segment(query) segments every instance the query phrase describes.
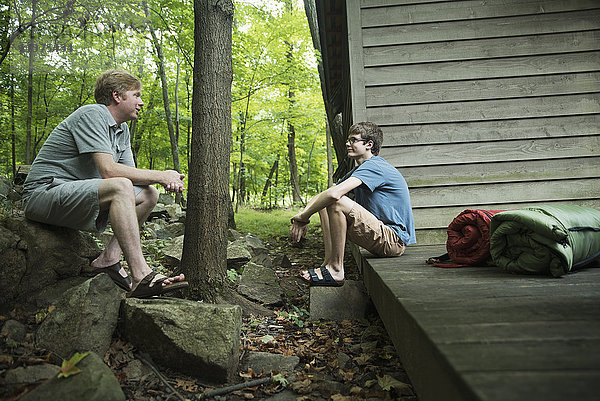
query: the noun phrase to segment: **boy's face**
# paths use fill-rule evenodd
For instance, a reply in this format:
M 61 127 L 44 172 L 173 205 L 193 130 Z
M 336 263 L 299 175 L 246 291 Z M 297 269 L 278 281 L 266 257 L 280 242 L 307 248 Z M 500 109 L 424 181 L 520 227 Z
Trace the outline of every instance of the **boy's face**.
M 359 158 L 367 153 L 368 149 L 369 151 L 373 144 L 368 140 L 364 139 L 358 134 L 350 134 L 347 139 L 346 143 L 346 147 L 349 157 L 353 159 Z

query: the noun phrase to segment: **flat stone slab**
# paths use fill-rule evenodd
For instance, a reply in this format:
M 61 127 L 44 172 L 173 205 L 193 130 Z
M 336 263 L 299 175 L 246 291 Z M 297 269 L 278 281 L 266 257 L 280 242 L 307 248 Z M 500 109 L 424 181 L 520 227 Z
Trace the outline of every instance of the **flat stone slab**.
M 344 286 L 338 287 L 328 287 L 318 286 L 310 287 L 310 320 L 317 320 L 322 319 L 339 321 L 347 319 L 359 319 L 364 318 L 371 304 L 363 282 L 350 280 L 345 280 Z

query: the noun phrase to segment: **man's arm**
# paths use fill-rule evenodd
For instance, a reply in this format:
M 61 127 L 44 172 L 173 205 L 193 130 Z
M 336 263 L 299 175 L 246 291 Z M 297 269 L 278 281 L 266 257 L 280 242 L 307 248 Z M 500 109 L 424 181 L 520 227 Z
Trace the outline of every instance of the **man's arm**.
M 362 184 L 361 180 L 355 177 L 350 177 L 337 185 L 331 187 L 320 193 L 310 200 L 304 210 L 295 215 L 291 220 L 292 224 L 290 228 L 290 237 L 296 242 L 300 241 L 301 238 L 305 236 L 310 218 L 313 214 L 339 200 L 349 192 Z
M 92 153 L 93 160 L 102 178 L 124 177 L 129 179 L 136 185 L 144 185 L 159 184 L 163 186 L 166 190 L 174 192 L 182 192 L 184 188 L 183 178 L 186 176 L 174 170 L 166 170 L 164 171 L 140 169 L 115 162 L 112 155 L 107 153 Z

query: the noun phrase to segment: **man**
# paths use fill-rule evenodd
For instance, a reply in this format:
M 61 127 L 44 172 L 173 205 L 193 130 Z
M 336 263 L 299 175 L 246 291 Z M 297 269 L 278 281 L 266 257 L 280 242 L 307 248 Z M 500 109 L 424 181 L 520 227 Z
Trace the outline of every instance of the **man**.
M 134 165 L 127 122 L 136 119 L 144 103 L 141 98 L 141 81 L 124 70 L 107 70 L 97 78 L 95 89 L 96 104 L 82 106 L 69 116 L 52 131 L 33 163 L 24 186 L 25 217 L 35 221 L 94 232 L 103 232 L 110 218 L 114 236 L 104 250 L 91 264 L 92 274 L 107 273 L 117 285 L 130 292 L 129 296 L 142 298 L 165 293 L 188 286 L 183 275 L 168 278 L 151 270 L 142 253 L 140 238 L 140 228 L 158 201 L 158 191 L 151 184 L 161 184 L 169 192 L 180 192 L 184 190 L 184 175 L 172 170 L 163 171 L 138 169 Z M 131 271 L 133 281 L 129 278 L 119 262 L 123 253 Z
M 359 245 L 378 256 L 399 256 L 403 254 L 407 244 L 416 243 L 414 223 L 408 187 L 402 175 L 391 165 L 378 155 L 383 141 L 383 133 L 376 124 L 369 122 L 363 122 L 352 125 L 346 144 L 348 156 L 357 163 L 357 167 L 352 170 L 335 185 L 320 193 L 309 202 L 305 208 L 291 219 L 290 238 L 296 242 L 306 235 L 307 227 L 311 215 L 318 212 L 321 220 L 325 251 L 325 258 L 322 265 L 304 272 L 302 276 L 314 286 L 341 286 L 344 282 L 344 274 L 343 261 L 346 238 Z M 356 202 L 345 195 L 353 191 Z

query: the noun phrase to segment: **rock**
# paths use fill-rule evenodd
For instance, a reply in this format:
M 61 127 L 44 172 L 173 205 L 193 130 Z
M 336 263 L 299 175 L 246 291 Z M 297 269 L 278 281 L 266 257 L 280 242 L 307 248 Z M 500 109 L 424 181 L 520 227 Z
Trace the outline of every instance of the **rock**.
M 237 240 L 233 242 L 228 244 L 227 249 L 227 269 L 239 269 L 248 262 L 249 262 L 252 256 L 247 246 L 243 240 Z
M 252 300 L 261 302 L 268 305 L 276 305 L 282 302 L 283 292 L 279 284 L 279 279 L 272 269 L 250 262 L 244 265 L 243 270 L 238 288 L 238 292 Z
M 250 368 L 257 373 L 263 372 L 268 373 L 272 371 L 277 371 L 281 373 L 292 373 L 298 365 L 300 361 L 299 357 L 295 356 L 287 356 L 279 354 L 264 352 L 249 351 L 248 353 L 242 362 L 242 371 L 246 371 Z
M 122 370 L 127 376 L 127 380 L 140 380 L 144 377 L 153 373 L 152 369 L 137 359 L 130 360 L 128 363 Z
M 175 200 L 173 196 L 171 193 L 161 193 L 160 192 L 159 197 L 157 204 L 168 205 L 172 204 L 176 201 Z
M 184 237 L 185 236 L 181 235 L 172 239 L 162 250 L 168 264 L 172 266 L 177 266 L 180 264 L 182 256 Z
M 172 298 L 152 299 L 139 299 L 127 298 L 123 304 L 119 329 L 121 335 L 139 349 L 149 354 L 155 362 L 189 375 L 193 375 L 209 382 L 220 383 L 231 381 L 236 377 L 239 356 L 239 345 L 241 329 L 241 308 L 236 305 L 217 305 Z
M 256 236 L 252 234 L 247 234 L 244 240 L 251 254 L 251 259 L 250 261 L 255 263 L 269 268 L 273 267 L 273 263 L 269 254 L 269 250 L 265 247 L 262 241 Z
M 240 233 L 234 229 L 229 228 L 228 231 L 227 238 L 228 236 L 228 241 L 232 242 L 237 240 L 243 238 L 243 234 Z
M 311 320 L 323 319 L 340 321 L 346 319 L 357 319 L 364 318 L 371 305 L 370 300 L 363 283 L 358 281 L 346 280 L 342 287 L 310 287 L 310 316 Z
M 156 231 L 156 237 L 159 239 L 172 239 L 172 238 L 184 235 L 185 229 L 184 223 L 177 222 L 175 223 L 167 224 L 157 230 Z
M 5 382 L 8 384 L 27 383 L 25 384 L 34 383 L 41 380 L 48 380 L 58 375 L 60 371 L 60 367 L 58 366 L 44 363 L 39 365 L 33 365 L 24 367 L 20 367 L 7 371 L 5 377 Z
M 39 347 L 47 349 L 64 358 L 68 358 L 76 351 L 93 351 L 100 355 L 104 356 L 110 346 L 112 336 L 117 324 L 120 303 L 123 298 L 124 292 L 116 286 L 107 274 L 99 274 L 78 286 L 66 291 L 53 310 L 41 324 L 36 334 L 36 342 Z
M 11 217 L 2 221 L 0 228 L 0 291 L 0 310 L 9 308 L 19 299 L 26 299 L 32 294 L 55 283 L 60 279 L 79 275 L 82 267 L 87 266 L 92 258 L 98 255 L 100 251 L 95 241 L 90 234 L 66 228 L 46 225 L 29 221 L 22 217 Z
M 169 217 L 169 216 L 168 212 L 164 204 L 160 203 L 157 203 L 150 214 L 149 213 L 148 220 L 156 219 L 154 218 L 165 219 Z
M 76 365 L 82 371 L 77 374 L 64 378 L 55 377 L 36 388 L 19 399 L 22 401 L 46 401 L 50 400 L 73 401 L 78 401 L 82 400 L 91 401 L 124 401 L 126 398 L 117 380 L 110 369 L 97 354 L 91 352 Z
M 292 267 L 292 264 L 288 257 L 284 254 L 278 254 L 276 255 L 275 255 L 272 261 L 274 267 L 279 267 L 281 268 L 288 269 Z
M 2 327 L 0 331 L 0 335 L 6 336 L 6 338 L 17 342 L 21 342 L 25 339 L 27 332 L 26 326 L 23 324 L 15 320 L 7 320 Z
M 169 216 L 170 220 L 175 221 L 182 213 L 182 209 L 180 205 L 175 203 L 171 204 L 165 205 L 165 209 L 166 209 Z
M 45 308 L 51 305 L 56 305 L 67 290 L 80 285 L 90 278 L 79 276 L 76 277 L 70 277 L 65 279 L 59 280 L 54 284 L 47 287 L 32 295 L 29 301 L 39 308 Z
M 297 394 L 290 390 L 286 389 L 270 397 L 266 398 L 265 397 L 265 401 L 295 401 L 300 398 Z

